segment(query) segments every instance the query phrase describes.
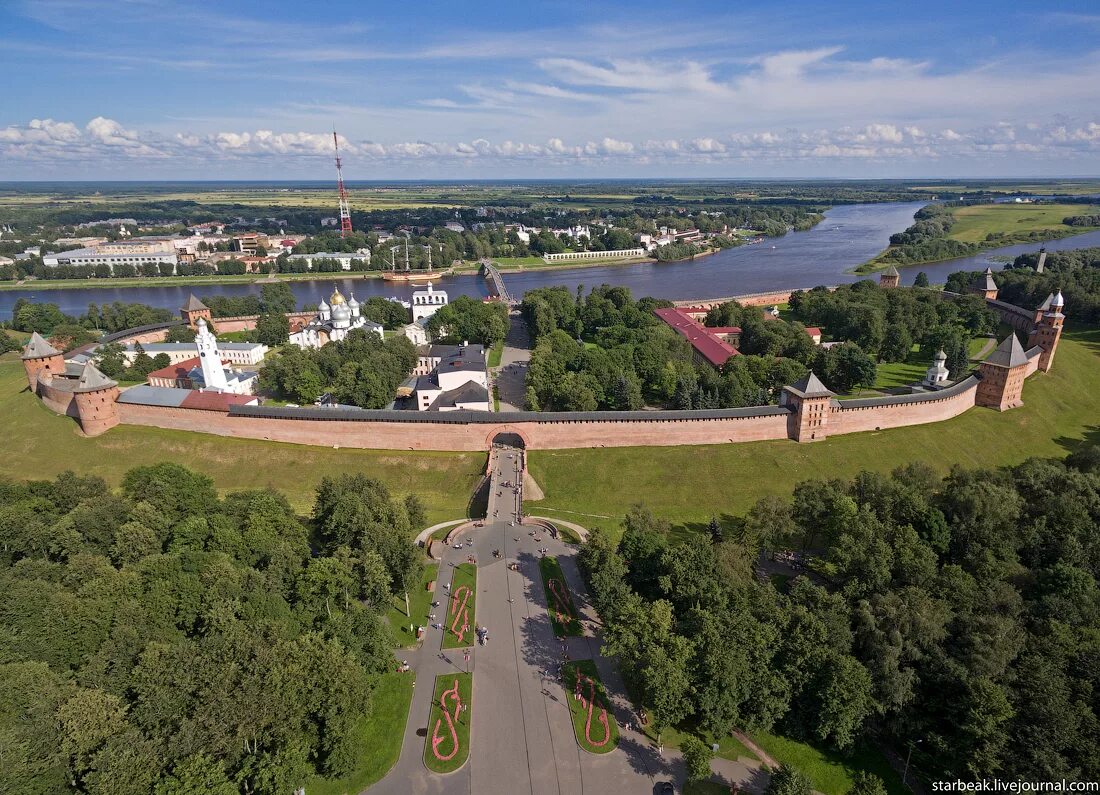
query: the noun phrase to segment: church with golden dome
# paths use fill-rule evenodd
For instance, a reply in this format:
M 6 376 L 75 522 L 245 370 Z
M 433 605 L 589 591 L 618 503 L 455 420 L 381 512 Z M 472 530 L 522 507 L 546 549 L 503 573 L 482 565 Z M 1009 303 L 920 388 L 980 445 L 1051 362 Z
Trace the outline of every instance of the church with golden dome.
M 329 342 L 344 340 L 352 330 L 363 329 L 369 333 L 375 333 L 383 339 L 383 326 L 361 316 L 360 305 L 351 294 L 347 300 L 336 287 L 327 301 L 322 298 L 318 308 L 318 314 L 307 324 L 289 336 L 289 342 L 303 348 L 320 348 Z

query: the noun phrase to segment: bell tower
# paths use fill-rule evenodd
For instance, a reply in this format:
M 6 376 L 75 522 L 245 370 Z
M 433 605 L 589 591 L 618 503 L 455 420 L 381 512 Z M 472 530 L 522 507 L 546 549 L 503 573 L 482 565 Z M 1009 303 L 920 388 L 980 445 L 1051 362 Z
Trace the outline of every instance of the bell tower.
M 198 350 L 205 388 L 213 390 L 226 391 L 228 384 L 215 337 L 209 330 L 204 319 L 199 318 L 197 322 L 197 332 L 195 342 Z
M 1028 344 L 1029 348 L 1038 345 L 1042 350 L 1038 363 L 1038 369 L 1044 372 L 1048 372 L 1052 364 L 1062 331 L 1065 317 L 1063 313 L 1064 299 L 1059 290 L 1050 300 L 1049 307 L 1041 316 L 1029 337 Z

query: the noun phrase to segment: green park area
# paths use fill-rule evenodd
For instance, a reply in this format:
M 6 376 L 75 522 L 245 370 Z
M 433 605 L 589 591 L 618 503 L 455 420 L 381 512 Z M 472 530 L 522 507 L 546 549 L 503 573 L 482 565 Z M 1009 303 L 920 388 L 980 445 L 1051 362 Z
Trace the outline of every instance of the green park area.
M 815 791 L 828 795 L 844 795 L 852 789 L 857 775 L 862 772 L 870 773 L 882 779 L 889 795 L 904 795 L 909 791 L 902 783 L 899 775 L 880 752 L 866 744 L 845 752 L 806 743 L 765 732 L 757 732 L 752 735 L 753 741 L 778 762 L 792 767 L 809 777 Z
M 360 473 L 382 481 L 395 495 L 418 494 L 425 507 L 428 524 L 465 516 L 469 497 L 484 473 L 485 453 L 445 453 L 338 449 L 223 437 L 215 435 L 123 424 L 94 439 L 83 438 L 74 419 L 55 415 L 28 391 L 24 371 L 16 352 L 0 357 L 0 438 L 4 439 L 4 455 L 0 457 L 0 475 L 16 479 L 51 478 L 66 470 L 103 477 L 109 484 L 117 486 L 127 469 L 171 460 L 213 478 L 221 494 L 237 490 L 270 487 L 283 492 L 298 511 L 305 513 L 312 507 L 315 487 L 323 477 L 347 473 Z
M 454 673 L 436 676 L 432 705 L 430 710 L 425 742 L 424 763 L 431 772 L 448 773 L 456 771 L 464 765 L 470 753 L 470 726 L 472 715 L 472 674 Z
M 1025 240 L 1033 233 L 1049 234 L 1053 238 L 1088 231 L 1094 227 L 1073 227 L 1063 224 L 1063 219 L 1072 216 L 1096 214 L 1096 205 L 1078 204 L 1031 204 L 1001 203 L 975 205 L 959 207 L 951 211 L 957 220 L 948 236 L 953 239 L 970 243 L 984 243 L 990 235 L 1005 237 L 1003 244 L 1010 244 L 1014 238 L 1020 237 Z
M 567 582 L 556 557 L 548 556 L 540 559 L 539 564 L 549 614 L 555 635 L 559 637 L 569 636 L 578 637 L 584 634 Z
M 408 612 L 406 612 L 405 594 L 394 595 L 387 616 L 392 631 L 399 647 L 410 647 L 416 644 L 415 626 L 427 626 L 430 605 L 434 592 L 430 586 L 436 581 L 439 566 L 435 563 L 425 564 L 421 572 L 421 578 L 416 588 L 408 593 Z
M 355 731 L 358 738 L 356 745 L 360 752 L 354 773 L 344 778 L 326 779 L 318 776 L 306 784 L 305 790 L 312 795 L 346 795 L 360 792 L 382 778 L 398 760 L 413 691 L 414 674 L 389 672 L 380 676 L 371 699 L 371 711 L 358 725 Z
M 618 728 L 610 708 L 610 703 L 593 660 L 579 660 L 567 663 L 563 668 L 564 685 L 577 741 L 583 750 L 596 754 L 609 753 L 617 747 L 619 736 Z
M 528 456 L 530 472 L 545 494 L 544 501 L 528 503 L 530 512 L 572 520 L 618 533 L 621 520 L 633 503 L 643 502 L 653 513 L 670 519 L 678 536 L 704 531 L 711 516 L 742 515 L 763 495 L 787 496 L 799 481 L 816 478 L 850 478 L 864 468 L 885 473 L 914 460 L 925 461 L 942 473 L 956 464 L 975 468 L 1017 464 L 1032 456 L 1064 456 L 1086 438 L 1097 440 L 1100 430 L 1100 330 L 1068 330 L 1060 345 L 1053 370 L 1030 377 L 1023 390 L 1024 407 L 1001 413 L 979 407 L 944 422 L 832 437 L 822 443 L 800 445 L 786 440 L 703 446 L 534 450 Z
M 437 598 L 441 603 L 438 618 L 445 626 L 443 645 L 444 649 L 471 647 L 476 641 L 475 635 L 476 619 L 476 581 L 477 569 L 475 565 L 470 563 L 464 563 L 452 569 L 449 589 L 445 588 L 443 583 L 437 583 L 436 590 Z

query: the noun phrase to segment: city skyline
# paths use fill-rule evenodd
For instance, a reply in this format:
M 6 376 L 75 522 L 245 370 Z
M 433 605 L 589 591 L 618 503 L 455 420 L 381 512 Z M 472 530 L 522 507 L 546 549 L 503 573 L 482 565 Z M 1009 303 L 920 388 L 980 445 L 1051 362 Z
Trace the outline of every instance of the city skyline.
M 523 9 L 493 2 L 466 9 L 428 3 L 409 16 L 390 7 L 365 12 L 350 2 L 329 4 L 323 21 L 288 3 L 237 2 L 205 11 L 171 2 L 86 2 L 43 0 L 0 8 L 0 63 L 12 79 L 0 117 L 0 179 L 327 179 L 332 169 L 332 127 L 338 128 L 348 181 L 383 179 L 746 177 L 920 178 L 924 177 L 1085 176 L 1100 174 L 1100 52 L 1094 42 L 1100 17 L 1084 3 L 949 6 L 930 2 L 917 11 L 880 10 L 864 2 L 826 9 L 796 2 L 777 12 L 752 3 L 734 13 L 717 3 L 688 3 L 671 10 L 655 4 L 545 3 Z

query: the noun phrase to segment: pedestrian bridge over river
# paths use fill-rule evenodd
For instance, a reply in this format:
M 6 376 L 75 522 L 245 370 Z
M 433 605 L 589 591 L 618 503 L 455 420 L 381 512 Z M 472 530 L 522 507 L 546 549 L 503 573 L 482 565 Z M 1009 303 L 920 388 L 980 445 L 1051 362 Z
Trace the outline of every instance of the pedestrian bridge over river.
M 518 302 L 510 293 L 499 270 L 493 262 L 489 260 L 483 260 L 481 264 L 482 272 L 489 283 L 490 295 L 494 298 L 511 306 L 515 306 Z

